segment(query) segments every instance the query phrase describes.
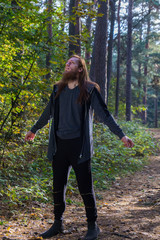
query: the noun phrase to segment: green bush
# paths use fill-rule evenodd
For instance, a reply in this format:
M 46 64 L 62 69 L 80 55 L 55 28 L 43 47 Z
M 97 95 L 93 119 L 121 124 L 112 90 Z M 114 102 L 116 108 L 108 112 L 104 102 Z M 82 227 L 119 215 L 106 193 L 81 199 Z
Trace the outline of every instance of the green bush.
M 52 202 L 52 172 L 51 163 L 46 159 L 46 155 L 48 142 L 48 128 L 44 128 L 36 137 L 35 141 L 32 143 L 25 143 L 21 140 L 9 144 L 6 148 L 4 155 L 5 160 L 1 166 L 0 185 L 1 183 L 0 194 L 1 200 L 9 205 L 9 207 L 13 207 L 26 204 L 27 202 L 34 201 Z M 113 134 L 109 130 L 104 124 L 94 124 L 94 156 L 92 160 L 92 169 L 95 188 L 104 189 L 108 187 L 111 182 L 115 180 L 119 176 L 125 174 L 132 173 L 141 168 L 146 162 L 148 156 L 155 153 L 158 147 L 148 130 L 136 123 L 132 122 L 119 122 L 126 135 L 132 139 L 135 145 L 132 149 L 125 148 L 120 140 Z M 78 193 L 77 185 L 74 172 L 72 170 L 69 178 L 67 194 L 68 194 L 68 198 L 67 202 L 70 202 L 70 196 L 73 194 Z
M 114 180 L 117 176 L 125 174 L 130 172 L 134 172 L 139 169 L 145 164 L 148 156 L 155 153 L 155 149 L 158 147 L 150 133 L 145 128 L 138 124 L 133 122 L 121 122 L 120 125 L 127 136 L 133 140 L 134 144 L 134 148 L 128 148 L 124 147 L 123 143 L 114 135 L 110 132 L 106 126 L 102 124 L 96 124 L 94 127 L 94 136 L 95 154 L 94 154 L 92 167 L 94 175 L 94 183 L 96 187 L 101 188 L 106 188 L 110 180 Z

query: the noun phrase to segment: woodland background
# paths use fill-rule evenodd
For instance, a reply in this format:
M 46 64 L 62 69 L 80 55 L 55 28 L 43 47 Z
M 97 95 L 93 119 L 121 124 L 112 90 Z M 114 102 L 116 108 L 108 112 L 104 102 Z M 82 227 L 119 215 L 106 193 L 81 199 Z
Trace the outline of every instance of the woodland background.
M 24 136 L 41 114 L 48 100 L 53 88 L 54 83 L 60 79 L 67 59 L 74 53 L 78 54 L 85 58 L 87 62 L 90 78 L 100 85 L 102 95 L 109 109 L 123 129 L 126 134 L 133 138 L 135 146 L 132 150 L 127 150 L 117 141 L 116 137 L 109 133 L 107 129 L 103 124 L 94 122 L 95 156 L 93 160 L 94 183 L 96 187 L 106 188 L 109 181 L 114 179 L 119 172 L 133 171 L 142 166 L 148 155 L 153 153 L 157 146 L 147 131 L 147 127 L 158 127 L 160 123 L 158 116 L 160 104 L 159 88 L 160 84 L 160 34 L 159 5 L 158 0 L 90 0 L 86 1 L 74 0 L 28 0 L 1 0 L 0 5 L 0 123 L 0 161 L 1 174 L 0 179 L 1 187 L 0 194 L 4 204 L 11 208 L 24 204 L 29 200 L 38 199 L 42 201 L 49 201 L 48 194 L 52 190 L 51 173 L 51 166 L 46 160 L 46 153 L 48 141 L 48 126 L 40 131 L 33 143 L 24 143 Z M 68 193 L 72 194 L 76 189 L 74 173 L 71 173 Z M 71 201 L 69 197 L 68 204 Z

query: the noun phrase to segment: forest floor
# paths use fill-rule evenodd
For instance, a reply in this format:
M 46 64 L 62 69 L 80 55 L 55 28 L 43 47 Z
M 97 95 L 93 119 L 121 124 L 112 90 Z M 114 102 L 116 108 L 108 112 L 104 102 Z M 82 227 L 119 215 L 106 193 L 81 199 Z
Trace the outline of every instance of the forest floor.
M 121 240 L 130 239 L 139 240 L 143 239 L 145 240 L 160 239 L 160 153 L 155 156 L 150 156 L 149 163 L 141 170 L 132 175 L 117 179 L 111 186 L 110 189 L 95 193 L 100 200 L 97 199 L 98 215 L 98 224 L 101 230 L 101 232 L 98 239 L 113 240 Z M 5 224 L 1 226 L 0 238 L 3 240 L 34 239 L 38 239 L 38 233 L 42 232 L 50 227 L 53 222 L 52 205 L 34 202 L 32 206 L 29 206 L 25 209 L 17 214 L 17 211 L 8 219 Z M 64 216 L 64 225 L 66 230 L 66 234 L 60 234 L 50 239 L 59 240 L 75 240 L 82 239 L 86 231 L 86 225 L 84 208 L 80 205 L 67 205 L 67 206 Z M 160 129 L 151 129 L 150 131 L 153 133 L 158 142 L 160 139 Z M 77 196 L 76 201 L 81 201 Z M 6 212 L 6 216 L 2 216 L 7 218 L 7 210 Z

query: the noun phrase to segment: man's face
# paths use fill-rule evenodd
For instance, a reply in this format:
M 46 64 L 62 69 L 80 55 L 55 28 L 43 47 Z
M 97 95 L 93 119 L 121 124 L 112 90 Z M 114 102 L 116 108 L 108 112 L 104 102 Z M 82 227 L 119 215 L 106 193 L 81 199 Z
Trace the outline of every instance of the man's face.
M 69 59 L 66 64 L 65 68 L 65 72 L 74 72 L 78 73 L 78 59 L 74 57 L 73 57 Z

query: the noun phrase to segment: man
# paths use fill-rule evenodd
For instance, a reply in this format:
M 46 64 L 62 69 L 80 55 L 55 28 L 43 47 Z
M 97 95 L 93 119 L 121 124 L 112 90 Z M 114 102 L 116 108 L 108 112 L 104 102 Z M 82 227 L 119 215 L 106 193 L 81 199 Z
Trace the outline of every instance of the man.
M 36 123 L 26 135 L 25 140 L 33 140 L 37 131 L 47 124 L 48 120 L 52 119 L 52 123 L 50 131 L 48 154 L 48 158 L 52 161 L 53 171 L 53 186 L 54 208 L 54 213 L 55 219 L 54 223 L 50 229 L 40 235 L 45 239 L 54 236 L 63 231 L 63 213 L 65 209 L 65 195 L 68 177 L 71 168 L 72 166 L 75 172 L 79 190 L 83 200 L 85 207 L 88 226 L 88 230 L 84 238 L 86 240 L 90 240 L 97 239 L 100 230 L 96 223 L 97 213 L 95 197 L 93 187 L 91 171 L 91 159 L 93 151 L 92 124 L 93 110 L 108 127 L 111 131 L 119 137 L 126 147 L 132 147 L 133 143 L 131 139 L 128 138 L 117 124 L 109 112 L 99 92 L 99 86 L 89 80 L 85 60 L 75 54 L 67 61 L 62 79 L 55 85 L 48 104 L 38 121 Z

